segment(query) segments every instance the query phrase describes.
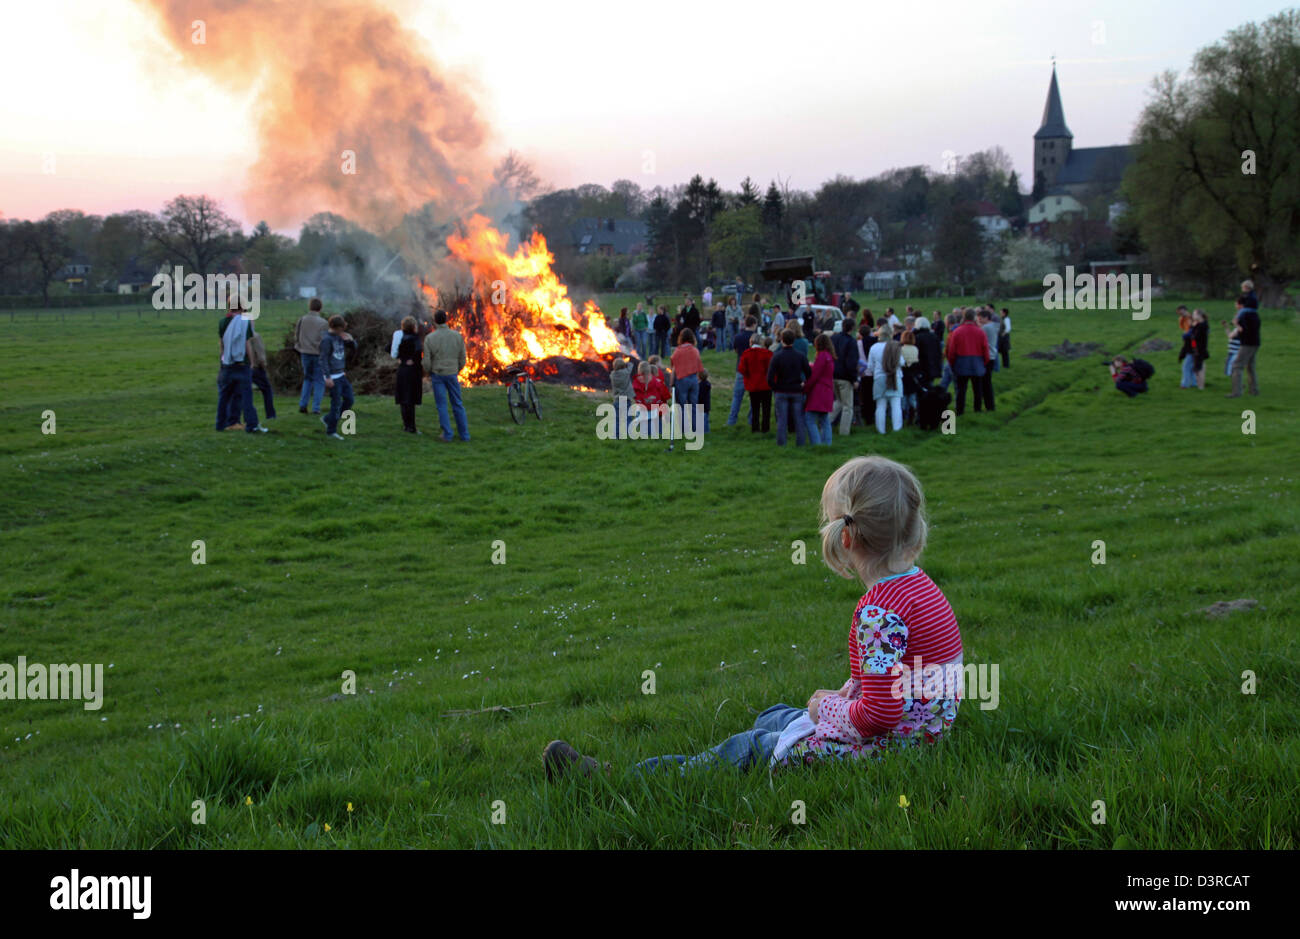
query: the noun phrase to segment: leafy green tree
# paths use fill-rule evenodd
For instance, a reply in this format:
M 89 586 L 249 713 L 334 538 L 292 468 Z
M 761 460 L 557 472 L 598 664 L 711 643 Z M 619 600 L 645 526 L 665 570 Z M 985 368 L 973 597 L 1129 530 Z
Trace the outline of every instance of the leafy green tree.
M 659 195 L 647 207 L 648 243 L 648 256 L 647 275 L 652 285 L 659 288 L 678 287 L 677 270 L 676 243 L 673 228 L 672 209 L 664 196 Z
M 710 235 L 710 253 L 723 272 L 730 276 L 740 275 L 747 281 L 754 280 L 762 260 L 764 239 L 760 208 L 756 203 L 732 209 L 721 213 L 714 221 Z
M 1300 112 L 1300 11 L 1292 9 L 1230 31 L 1223 40 L 1198 51 L 1184 80 L 1168 72 L 1153 82 L 1153 97 L 1144 110 L 1134 135 L 1138 156 L 1126 175 L 1124 188 L 1154 262 L 1162 268 L 1211 274 L 1214 260 L 1227 254 L 1254 278 L 1262 303 L 1278 304 L 1285 286 L 1300 275 Z
M 968 202 L 951 206 L 939 221 L 933 252 L 934 264 L 944 275 L 959 284 L 968 284 L 980 275 L 984 262 L 984 248 L 982 231 Z
M 26 221 L 20 223 L 19 236 L 22 251 L 33 281 L 39 288 L 44 306 L 49 306 L 49 288 L 56 274 L 70 260 L 72 248 L 67 234 L 54 218 L 48 217 L 36 222 Z
M 261 289 L 265 298 L 273 299 L 285 292 L 290 275 L 304 270 L 306 266 L 304 258 L 293 239 L 271 232 L 265 222 L 260 222 L 243 253 L 244 269 L 246 273 L 259 275 Z

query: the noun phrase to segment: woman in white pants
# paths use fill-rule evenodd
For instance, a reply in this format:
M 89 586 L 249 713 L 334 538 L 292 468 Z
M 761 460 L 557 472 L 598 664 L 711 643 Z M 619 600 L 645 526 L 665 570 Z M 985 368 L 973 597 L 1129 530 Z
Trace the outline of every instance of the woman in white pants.
M 877 340 L 870 348 L 867 361 L 868 369 L 873 376 L 873 394 L 876 405 L 875 421 L 878 432 L 882 434 L 886 433 L 886 406 L 889 406 L 894 432 L 902 429 L 902 387 L 901 346 L 893 337 L 893 328 L 887 324 L 880 327 L 877 333 Z

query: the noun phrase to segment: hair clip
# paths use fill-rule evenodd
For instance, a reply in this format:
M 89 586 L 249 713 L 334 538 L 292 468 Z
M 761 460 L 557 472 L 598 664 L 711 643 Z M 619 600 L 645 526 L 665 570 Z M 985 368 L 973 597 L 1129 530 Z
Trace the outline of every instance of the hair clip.
M 854 520 L 852 514 L 846 514 L 842 517 L 845 525 L 853 524 Z

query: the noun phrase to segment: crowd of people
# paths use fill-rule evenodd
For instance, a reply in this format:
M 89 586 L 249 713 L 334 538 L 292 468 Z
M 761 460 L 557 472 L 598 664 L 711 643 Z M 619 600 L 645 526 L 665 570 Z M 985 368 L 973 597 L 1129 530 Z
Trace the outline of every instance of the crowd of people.
M 421 404 L 426 388 L 434 393 L 441 433 L 440 441 L 471 440 L 458 377 L 467 360 L 464 337 L 449 325 L 447 312 L 441 309 L 434 314 L 432 329 L 424 333 L 414 317 L 406 317 L 393 335 L 389 356 L 397 362 L 393 392 L 405 432 L 418 435 L 414 409 Z M 347 356 L 358 348 L 342 316 L 323 317 L 321 299 L 312 298 L 307 312 L 295 322 L 293 337 L 303 376 L 298 412 L 319 416 L 327 436 L 341 441 L 340 422 L 355 402 L 355 394 L 347 374 Z M 219 323 L 220 361 L 216 431 L 268 432 L 269 428 L 259 420 L 252 393 L 253 386 L 262 391 L 266 421 L 276 417 L 272 387 L 267 372 L 268 361 L 262 339 L 236 300 Z M 328 410 L 322 415 L 322 400 L 327 390 L 331 399 Z
M 842 437 L 871 422 L 880 435 L 913 423 L 929 429 L 939 425 L 935 417 L 952 399 L 947 390 L 956 383 L 955 414 L 964 415 L 969 395 L 975 412 L 995 410 L 994 373 L 1010 366 L 1011 316 L 989 305 L 958 307 L 945 316 L 936 310 L 931 319 L 909 305 L 901 319 L 890 306 L 879 318 L 845 294 L 841 319 L 818 318 L 809 304 L 787 310 L 756 293 L 742 316 L 735 294 L 714 304 L 707 322 L 688 293 L 674 315 L 650 300 L 622 310 L 614 328 L 626 341 L 611 367 L 611 390 L 627 414 L 633 401 L 652 414 L 675 402 L 691 422 L 701 413 L 704 433 L 709 431 L 713 384 L 700 355 L 702 349 L 730 350 L 735 356 L 733 388 L 725 426 L 736 426 L 747 397 L 750 432 L 775 435 L 777 444 L 830 446 L 835 427 Z M 458 376 L 466 364 L 466 341 L 439 309 L 427 334 L 412 316 L 404 319 L 392 338 L 390 357 L 398 362 L 394 394 L 405 432 L 416 434 L 415 410 L 427 389 L 434 392 L 442 441 L 470 440 Z M 313 299 L 293 330 L 303 375 L 298 411 L 321 416 L 327 436 L 340 440 L 339 421 L 356 399 L 346 371 L 347 353 L 357 348 L 342 316 L 323 317 L 321 300 Z M 254 405 L 253 388 L 261 390 L 266 421 L 276 417 L 265 346 L 236 300 L 218 325 L 220 360 L 216 429 L 268 432 Z M 1221 321 L 1228 344 L 1224 372 L 1232 381 L 1231 397 L 1258 393 L 1256 363 L 1260 340 L 1258 301 L 1252 281 L 1244 281 L 1232 321 Z M 1181 388 L 1205 389 L 1210 330 L 1206 311 L 1179 306 Z M 1146 392 L 1153 369 L 1142 360 L 1115 356 L 1109 367 L 1116 389 L 1132 398 Z M 328 413 L 320 413 L 326 390 L 331 394 Z
M 742 317 L 734 295 L 715 305 L 707 323 L 688 293 L 671 319 L 666 306 L 639 302 L 634 311 L 622 310 L 614 329 L 624 337 L 626 355 L 614 363 L 613 394 L 650 411 L 670 404 L 703 406 L 706 430 L 711 408 L 711 384 L 699 356 L 700 349 L 730 350 L 736 357 L 732 396 L 725 426 L 737 426 L 741 409 L 748 397 L 747 421 L 753 433 L 771 433 L 775 411 L 775 441 L 783 447 L 792 433 L 797 445 L 831 445 L 834 427 L 843 436 L 872 421 L 880 435 L 922 421 L 922 411 L 950 401 L 947 389 L 956 382 L 956 414 L 964 413 L 969 390 L 975 411 L 994 410 L 993 373 L 1010 366 L 1011 317 L 1007 308 L 959 307 L 945 317 L 936 310 L 933 321 L 909 305 L 901 319 L 892 307 L 876 319 L 848 295 L 842 300 L 842 320 L 825 315 L 820 322 L 810 303 L 786 310 L 756 294 Z
M 1231 379 L 1231 389 L 1224 397 L 1233 398 L 1242 396 L 1244 383 L 1250 394 L 1259 395 L 1256 364 L 1260 341 L 1260 319 L 1258 311 L 1258 299 L 1252 280 L 1242 281 L 1233 319 L 1220 322 L 1226 339 L 1227 353 L 1224 364 L 1224 376 Z M 1180 389 L 1203 391 L 1206 387 L 1206 364 L 1211 357 L 1209 317 L 1203 308 L 1192 309 L 1179 305 L 1177 311 L 1182 344 L 1179 351 L 1181 371 Z M 1129 360 L 1123 356 L 1117 356 L 1110 362 L 1110 370 L 1116 389 L 1131 398 L 1147 392 L 1153 371 L 1151 365 L 1140 359 Z

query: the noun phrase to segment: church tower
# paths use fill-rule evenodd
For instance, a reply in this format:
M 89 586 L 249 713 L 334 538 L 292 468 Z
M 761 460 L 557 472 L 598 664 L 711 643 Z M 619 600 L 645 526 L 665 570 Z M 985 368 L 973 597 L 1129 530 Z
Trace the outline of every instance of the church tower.
M 1040 127 L 1034 136 L 1034 191 L 1040 195 L 1052 188 L 1060 171 L 1068 160 L 1072 145 L 1072 134 L 1065 123 L 1054 63 L 1051 80 Z

